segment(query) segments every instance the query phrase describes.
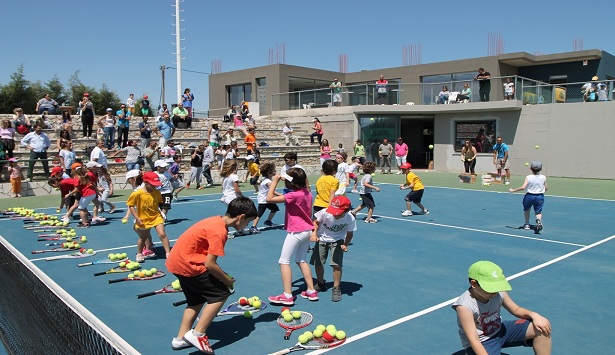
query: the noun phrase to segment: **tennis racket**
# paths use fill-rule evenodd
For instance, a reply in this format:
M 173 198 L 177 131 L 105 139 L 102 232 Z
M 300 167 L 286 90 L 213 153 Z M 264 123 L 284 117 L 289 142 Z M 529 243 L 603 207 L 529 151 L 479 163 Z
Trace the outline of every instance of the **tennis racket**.
M 81 258 L 90 257 L 96 254 L 95 250 L 93 253 L 89 253 L 73 252 L 69 254 L 51 257 L 45 259 L 46 261 L 50 261 L 62 259 L 68 259 Z
M 35 250 L 30 253 L 34 254 L 37 254 L 51 252 L 67 252 L 72 250 L 67 248 L 62 248 L 61 246 L 59 247 L 58 247 L 50 249 L 39 250 Z
M 171 284 L 169 284 L 164 287 L 158 290 L 137 295 L 138 299 L 147 297 L 159 294 L 168 293 L 173 293 L 182 292 L 182 289 L 174 289 Z
M 69 237 L 67 237 L 57 234 L 41 234 L 40 236 L 39 234 L 37 241 L 50 241 L 61 240 L 65 240 Z
M 122 259 L 111 260 L 107 258 L 108 259 L 101 259 L 96 261 L 78 264 L 78 267 L 88 266 L 98 264 L 115 264 L 123 261 L 124 262 L 128 261 L 128 258 Z
M 25 225 L 21 227 L 29 230 L 46 229 L 54 229 L 66 228 L 66 226 L 60 226 L 42 225 L 31 226 L 29 225 Z
M 138 270 L 139 269 L 129 269 L 125 267 L 123 267 L 117 266 L 106 271 L 94 273 L 94 276 L 99 276 L 109 274 L 117 273 L 121 273 L 130 272 Z
M 136 276 L 134 278 L 130 278 L 126 277 L 126 278 L 117 279 L 109 280 L 109 284 L 114 283 L 126 281 L 144 281 L 156 279 L 165 276 L 165 273 L 161 271 L 157 271 L 156 273 L 151 276 L 140 277 Z
M 260 307 L 258 308 L 249 305 L 243 306 L 237 301 L 230 304 L 225 308 L 218 313 L 217 316 L 230 315 L 243 315 L 245 311 L 249 311 L 253 313 L 259 312 L 263 310 L 267 307 L 266 303 L 262 302 Z
M 311 350 L 326 349 L 335 347 L 344 343 L 346 338 L 340 340 L 336 339 L 332 342 L 328 342 L 321 337 L 319 338 L 314 338 L 307 342 L 303 344 L 299 342 L 291 348 L 284 349 L 274 353 L 268 355 L 278 355 L 287 354 L 291 352 L 302 350 Z
M 281 314 L 278 318 L 277 321 L 280 327 L 285 328 L 286 332 L 283 339 L 288 340 L 291 334 L 294 330 L 300 329 L 306 327 L 312 323 L 314 317 L 310 313 L 302 311 L 298 311 L 301 313 L 301 317 L 297 319 L 293 318 L 293 320 L 288 322 L 284 320 L 284 318 Z

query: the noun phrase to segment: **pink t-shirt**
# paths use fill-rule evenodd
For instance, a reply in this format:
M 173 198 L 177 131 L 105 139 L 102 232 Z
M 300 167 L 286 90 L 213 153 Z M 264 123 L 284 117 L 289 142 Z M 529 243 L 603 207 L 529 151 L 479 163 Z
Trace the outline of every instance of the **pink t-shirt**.
M 322 152 L 320 158 L 326 159 L 330 159 L 331 157 L 330 152 L 331 154 L 331 147 L 329 146 L 325 146 L 323 147 L 322 148 Z
M 13 136 L 15 132 L 15 129 L 11 127 L 9 128 L 0 128 L 0 138 L 5 139 L 13 139 Z
M 234 118 L 234 126 L 237 127 L 243 126 L 243 121 L 241 117 L 241 116 L 236 115 Z
M 397 142 L 395 145 L 395 150 L 396 156 L 403 156 L 407 155 L 408 150 L 408 146 L 404 143 L 403 142 L 400 146 Z
M 312 194 L 307 188 L 291 191 L 285 194 L 285 227 L 288 232 L 301 232 L 313 229 L 313 224 L 311 216 L 312 202 Z

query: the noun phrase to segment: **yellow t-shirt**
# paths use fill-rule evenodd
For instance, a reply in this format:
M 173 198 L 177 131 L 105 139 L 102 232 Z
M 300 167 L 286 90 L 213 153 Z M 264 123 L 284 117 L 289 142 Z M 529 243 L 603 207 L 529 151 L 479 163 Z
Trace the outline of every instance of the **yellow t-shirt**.
M 143 189 L 139 189 L 133 192 L 129 197 L 127 202 L 127 206 L 132 206 L 136 207 L 138 217 L 143 221 L 143 226 L 137 226 L 141 228 L 152 228 L 164 222 L 158 206 L 163 202 L 161 194 L 158 190 L 154 190 L 150 193 Z
M 260 175 L 260 171 L 259 166 L 257 163 L 253 162 L 249 164 L 248 165 L 248 171 L 250 175 L 250 177 L 255 177 L 256 175 Z
M 332 175 L 323 175 L 317 180 L 316 185 L 316 190 L 317 194 L 313 206 L 322 207 L 327 207 L 329 206 L 331 190 L 337 190 L 339 187 L 339 180 Z
M 420 190 L 424 189 L 424 186 L 418 176 L 412 172 L 409 172 L 406 176 L 406 182 L 408 185 L 412 184 L 414 185 L 412 189 L 414 191 Z

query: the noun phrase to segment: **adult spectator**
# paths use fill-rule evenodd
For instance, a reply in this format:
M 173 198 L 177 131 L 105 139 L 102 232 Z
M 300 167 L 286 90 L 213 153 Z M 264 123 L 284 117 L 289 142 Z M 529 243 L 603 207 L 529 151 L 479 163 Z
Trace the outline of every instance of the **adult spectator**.
M 330 85 L 331 92 L 332 98 L 333 106 L 341 106 L 341 102 L 342 100 L 341 96 L 342 88 L 341 82 L 339 82 L 337 78 L 334 78 L 334 80 Z
M 194 96 L 191 92 L 189 88 L 185 88 L 184 92 L 182 95 L 182 100 L 183 106 L 188 112 L 188 116 L 186 116 L 190 119 L 190 123 L 193 117 L 193 104 Z M 187 128 L 191 128 L 191 124 L 189 124 Z
M 475 149 L 476 147 L 477 152 L 485 152 L 483 143 L 486 137 L 484 128 L 481 128 L 477 134 L 477 135 L 474 141 Z
M 298 139 L 299 138 L 294 135 L 294 131 L 290 125 L 290 121 L 286 121 L 284 126 L 282 129 L 282 133 L 284 137 L 286 146 L 289 146 L 291 140 L 293 141 L 295 146 L 300 146 Z
M 235 105 L 232 105 L 227 112 L 227 113 L 224 117 L 224 122 L 230 122 L 232 119 L 233 121 L 234 116 L 239 113 Z
M 393 150 L 393 146 L 389 142 L 387 138 L 384 138 L 378 149 L 378 154 L 381 160 L 381 174 L 390 174 L 391 172 L 390 157 Z M 385 173 L 385 169 L 389 169 L 386 171 Z
M 133 140 L 129 140 L 124 148 L 113 153 L 110 157 L 115 158 L 118 154 L 122 153 L 126 153 L 125 163 L 127 171 L 136 170 L 140 170 L 141 166 L 139 163 L 142 158 L 142 153 L 139 147 L 135 145 Z
M 509 150 L 507 145 L 503 141 L 501 136 L 497 136 L 496 144 L 493 147 L 493 162 L 496 167 L 498 176 L 502 177 L 501 172 L 503 168 L 505 170 L 506 178 L 502 182 L 506 185 L 510 185 L 510 167 L 508 159 L 509 157 Z
M 97 144 L 90 154 L 90 161 L 93 161 L 107 168 L 108 162 L 107 163 L 107 158 L 102 148 L 104 147 L 104 140 L 97 140 Z
M 448 101 L 450 93 L 446 85 L 444 86 L 443 86 L 441 91 L 440 91 L 438 95 L 437 102 L 439 104 L 446 104 Z
M 72 146 L 72 141 L 63 141 L 60 146 L 59 158 L 60 164 L 64 169 L 67 175 L 71 176 L 72 166 L 75 162 L 76 156 L 75 152 Z
M 322 137 L 324 133 L 321 122 L 320 122 L 319 118 L 315 117 L 313 120 L 313 125 L 312 129 L 315 131 L 310 135 L 310 138 L 311 144 L 315 144 L 314 139 L 316 137 L 319 145 L 322 145 Z
M 84 96 L 79 106 L 80 108 L 82 123 L 82 130 L 84 138 L 92 138 L 92 132 L 94 120 L 94 107 L 92 102 L 88 96 Z
M 158 113 L 158 121 L 161 121 L 163 117 L 164 113 L 166 113 L 170 114 L 170 112 L 168 108 L 167 104 L 162 104 L 162 107 L 159 108 Z
M 131 114 L 131 116 L 134 116 L 135 114 L 135 104 L 134 95 L 135 94 L 131 93 L 126 101 L 126 105 L 128 109 L 128 110 Z
M 173 164 L 174 162 L 174 158 L 177 154 L 177 149 L 175 148 L 175 144 L 173 140 L 168 140 L 166 146 L 160 148 L 159 156 L 159 160 L 163 160 L 167 162 L 169 166 Z
M 191 129 L 192 120 L 189 114 L 189 112 L 185 107 L 184 109 L 183 103 L 179 103 L 173 110 L 172 112 L 173 116 L 173 123 L 175 127 L 179 127 L 179 123 L 184 122 L 186 122 L 187 128 Z
M 599 80 L 598 76 L 593 76 L 591 81 L 587 83 L 582 86 L 581 90 L 583 93 L 583 101 L 586 102 L 593 102 L 597 100 L 597 94 L 596 96 L 597 86 L 597 81 Z
M 146 147 L 143 151 L 144 156 L 146 163 L 144 168 L 146 168 L 143 170 L 150 171 L 156 171 L 154 163 L 155 163 L 155 161 L 159 160 L 159 150 L 157 147 L 157 142 L 154 140 L 150 140 L 149 143 L 148 147 Z
M 240 114 L 236 114 L 233 118 L 234 126 L 235 130 L 239 130 L 243 133 L 244 137 L 248 135 L 248 132 L 245 126 L 244 126 L 242 117 Z M 211 141 L 211 136 L 210 139 Z
M 234 128 L 233 126 L 229 126 L 227 129 L 227 131 L 224 136 L 223 145 L 226 145 L 231 146 L 233 142 L 236 142 L 236 137 L 234 137 Z
M 505 101 L 512 100 L 514 100 L 515 89 L 515 85 L 511 78 L 509 77 L 508 77 L 503 85 L 504 89 L 504 93 Z
M 102 125 L 104 131 L 104 135 L 105 147 L 108 149 L 114 149 L 115 128 L 116 118 L 113 114 L 113 110 L 107 107 L 106 114 L 99 119 L 99 125 Z
M 61 128 L 67 130 L 71 136 L 72 138 L 72 119 L 69 110 L 65 109 L 62 112 L 62 116 L 61 120 L 62 120 L 61 124 Z
M 247 117 L 249 113 L 249 106 L 247 102 L 243 100 L 240 106 L 241 112 L 241 116 L 242 120 L 245 120 Z
M 483 68 L 479 68 L 477 76 L 473 79 L 479 81 L 479 96 L 481 102 L 488 102 L 490 93 L 491 86 L 490 82 L 491 74 Z
M 329 160 L 331 159 L 331 155 L 332 149 L 327 139 L 323 139 L 320 148 L 320 164 L 321 168 L 325 161 Z
M 15 108 L 13 112 L 14 112 L 13 120 L 15 128 L 17 132 L 18 133 L 24 135 L 28 134 L 31 130 L 32 125 L 31 122 L 28 117 L 24 114 L 23 109 L 19 108 Z
M 597 92 L 596 90 L 597 97 L 597 101 L 601 102 L 608 101 L 608 87 L 606 83 L 604 82 L 599 82 L 597 85 Z
M 388 91 L 388 82 L 386 79 L 385 80 L 383 75 L 380 75 L 379 80 L 376 81 L 377 105 L 378 104 L 382 105 L 386 104 L 386 102 Z
M 16 132 L 12 125 L 11 121 L 7 118 L 3 118 L 0 128 L 0 139 L 4 148 L 5 155 L 5 159 L 13 158 L 13 152 L 15 148 L 15 141 L 14 139 Z
M 159 139 L 159 147 L 165 147 L 167 140 L 172 138 L 175 132 L 175 125 L 170 121 L 170 117 L 169 113 L 163 113 L 163 120 L 156 125 L 153 131 L 158 135 Z
M 464 86 L 463 90 L 457 96 L 456 101 L 459 102 L 463 100 L 466 100 L 471 101 L 472 90 L 471 89 L 469 84 L 467 82 Z
M 149 143 L 151 139 L 151 131 L 152 131 L 149 123 L 148 122 L 148 118 L 147 116 L 142 118 L 142 122 L 140 122 L 138 127 L 140 134 L 141 141 L 140 143 L 140 147 L 141 151 L 144 151 L 149 145 Z
M 55 114 L 56 106 L 58 106 L 57 102 L 51 98 L 50 94 L 44 94 L 46 95 L 37 102 L 35 111 L 40 115 L 44 113 L 45 111 L 49 112 L 47 113 L 53 115 Z
M 464 168 L 466 173 L 475 174 L 475 170 L 477 153 L 476 149 L 470 140 L 466 140 L 464 146 L 461 151 L 461 159 L 464 163 Z
M 50 141 L 48 136 L 43 131 L 43 127 L 39 125 L 34 125 L 34 131 L 27 134 L 21 141 L 22 146 L 25 146 L 30 152 L 30 159 L 28 169 L 28 178 L 30 182 L 33 178 L 33 171 L 36 160 L 41 160 L 46 177 L 49 177 L 49 168 L 47 158 L 47 150 L 50 146 Z
M 365 162 L 366 158 L 365 146 L 362 144 L 361 139 L 357 139 L 353 147 L 354 156 L 359 158 L 360 163 L 362 166 Z
M 67 143 L 72 142 L 72 138 L 68 132 L 67 130 L 62 129 L 58 134 L 57 140 L 56 143 L 57 149 L 60 150 L 63 143 Z
M 186 188 L 189 189 L 192 182 L 196 180 L 197 189 L 202 189 L 201 185 L 202 177 L 203 162 L 203 158 L 205 147 L 202 143 L 196 147 L 196 148 L 192 150 L 191 155 L 190 162 L 191 170 L 190 177 L 186 184 Z
M 129 128 L 130 120 L 132 119 L 132 115 L 130 111 L 126 107 L 126 105 L 122 104 L 116 114 L 118 118 L 117 122 L 118 132 L 117 137 L 117 141 L 118 149 L 126 148 L 129 134 Z
M 256 129 L 256 123 L 255 119 L 252 114 L 253 113 L 248 113 L 246 119 L 244 120 L 246 128 L 249 130 L 251 128 Z
M 404 143 L 402 137 L 399 137 L 396 142 L 394 147 L 395 151 L 395 157 L 397 165 L 399 170 L 396 174 L 402 174 L 401 165 L 406 162 L 407 157 L 409 150 L 409 149 L 406 143 Z
M 213 180 L 211 174 L 211 168 L 214 163 L 215 157 L 214 151 L 214 147 L 210 145 L 208 140 L 205 140 L 204 143 L 205 149 L 203 155 L 203 162 L 202 173 L 208 183 L 204 187 L 211 187 L 213 184 Z
M 219 129 L 220 122 L 216 121 L 212 121 L 211 126 L 208 130 L 207 136 L 209 141 L 209 145 L 210 145 L 215 148 L 217 148 L 221 146 L 220 137 L 220 127 Z

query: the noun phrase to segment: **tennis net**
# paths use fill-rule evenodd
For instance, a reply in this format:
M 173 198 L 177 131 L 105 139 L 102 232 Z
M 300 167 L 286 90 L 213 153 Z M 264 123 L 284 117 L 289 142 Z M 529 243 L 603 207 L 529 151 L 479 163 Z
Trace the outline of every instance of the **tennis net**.
M 0 235 L 0 336 L 11 354 L 140 354 L 136 350 L 97 318 L 45 274 L 2 237 Z

